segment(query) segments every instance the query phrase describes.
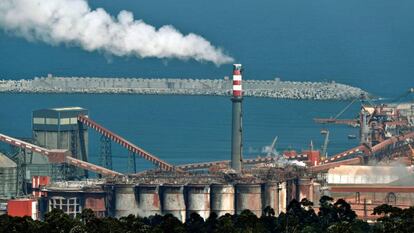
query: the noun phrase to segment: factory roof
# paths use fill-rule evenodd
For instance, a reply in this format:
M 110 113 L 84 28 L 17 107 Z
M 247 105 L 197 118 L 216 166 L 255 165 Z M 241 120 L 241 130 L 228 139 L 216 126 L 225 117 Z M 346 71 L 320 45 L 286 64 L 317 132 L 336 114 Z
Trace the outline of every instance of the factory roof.
M 345 175 L 351 176 L 353 175 L 357 175 L 376 176 L 392 174 L 401 177 L 413 172 L 413 168 L 402 166 L 367 166 L 347 165 L 342 165 L 342 166 L 331 169 L 328 172 L 328 174 Z
M 9 158 L 5 155 L 1 153 L 0 154 L 0 167 L 3 168 L 13 168 L 17 167 L 16 163 Z
M 89 180 L 77 181 L 67 181 L 55 182 L 51 183 L 45 187 L 44 186 L 44 190 L 53 191 L 80 191 L 86 189 L 91 189 L 96 188 L 105 183 L 105 179 L 87 179 Z

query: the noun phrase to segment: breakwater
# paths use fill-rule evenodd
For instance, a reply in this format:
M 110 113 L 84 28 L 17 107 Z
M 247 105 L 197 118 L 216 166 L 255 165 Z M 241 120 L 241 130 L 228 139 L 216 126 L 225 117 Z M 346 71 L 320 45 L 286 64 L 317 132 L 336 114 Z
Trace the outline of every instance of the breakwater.
M 161 79 L 143 78 L 108 78 L 86 77 L 56 77 L 49 75 L 46 77 L 37 77 L 33 79 L 11 80 L 0 80 L 0 92 L 17 93 L 87 93 L 140 94 L 163 95 L 201 95 L 230 96 L 233 82 L 226 77 L 222 79 L 173 79 L 165 78 Z M 244 88 L 244 96 L 263 97 L 285 99 L 302 99 L 325 100 L 345 100 L 359 97 L 362 93 L 368 94 L 360 88 L 333 82 L 301 82 L 283 81 L 279 79 L 273 80 L 246 80 L 243 82 Z

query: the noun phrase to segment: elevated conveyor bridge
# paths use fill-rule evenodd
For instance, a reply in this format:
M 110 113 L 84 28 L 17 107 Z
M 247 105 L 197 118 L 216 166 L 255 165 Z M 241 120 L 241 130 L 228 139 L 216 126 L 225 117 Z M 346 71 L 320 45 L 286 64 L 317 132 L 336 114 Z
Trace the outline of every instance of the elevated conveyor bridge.
M 58 149 L 48 149 L 23 141 L 0 133 L 0 141 L 5 143 L 19 148 L 25 150 L 31 151 L 35 153 L 38 153 L 47 157 L 49 162 L 57 164 L 64 163 L 68 164 L 90 171 L 107 176 L 117 176 L 122 175 L 121 173 L 107 169 L 103 167 L 84 161 L 76 159 L 72 157 L 70 151 L 66 150 Z
M 78 118 L 78 122 L 84 124 L 84 125 L 93 129 L 102 135 L 117 143 L 128 150 L 151 162 L 158 167 L 163 170 L 170 171 L 180 171 L 180 169 L 176 168 L 172 165 L 162 160 L 141 148 L 118 135 L 99 124 L 87 117 L 79 114 Z

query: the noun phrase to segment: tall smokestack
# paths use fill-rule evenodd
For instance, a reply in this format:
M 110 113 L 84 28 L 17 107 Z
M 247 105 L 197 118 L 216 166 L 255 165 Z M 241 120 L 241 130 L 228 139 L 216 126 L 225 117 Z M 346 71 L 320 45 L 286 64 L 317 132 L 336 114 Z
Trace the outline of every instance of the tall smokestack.
M 242 99 L 243 101 L 242 92 L 242 64 L 233 64 L 233 95 L 231 100 L 232 102 L 232 139 L 231 162 L 231 168 L 237 172 L 241 172 L 242 168 Z

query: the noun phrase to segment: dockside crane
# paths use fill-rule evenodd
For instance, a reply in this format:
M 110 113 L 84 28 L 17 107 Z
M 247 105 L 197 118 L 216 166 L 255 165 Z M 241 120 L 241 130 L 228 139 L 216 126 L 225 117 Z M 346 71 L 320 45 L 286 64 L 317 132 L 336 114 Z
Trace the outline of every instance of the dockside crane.
M 351 107 L 358 99 L 353 99 L 350 103 L 343 108 L 338 114 L 333 117 L 327 118 L 314 118 L 314 120 L 316 123 L 327 124 L 344 124 L 356 127 L 359 123 L 359 120 L 357 119 L 339 119 L 339 117 Z
M 272 142 L 272 143 L 270 147 L 268 153 L 267 151 L 267 156 L 269 157 L 273 155 L 277 155 L 275 147 L 276 147 L 277 139 L 278 141 L 278 136 L 276 136 Z
M 353 119 L 339 119 L 339 117 L 343 115 L 352 105 L 358 101 L 360 101 L 362 107 L 363 109 L 365 104 L 372 107 L 375 106 L 372 102 L 365 94 L 361 94 L 359 98 L 355 98 L 347 105 L 336 115 L 334 117 L 326 118 L 314 118 L 315 123 L 328 124 L 342 124 L 349 125 L 355 127 L 361 126 L 360 125 L 360 119 L 357 118 Z
M 323 130 L 321 130 L 321 134 L 325 136 L 324 141 L 322 148 L 321 155 L 326 158 L 327 156 L 327 148 L 328 146 L 330 133 L 329 130 L 325 129 Z

